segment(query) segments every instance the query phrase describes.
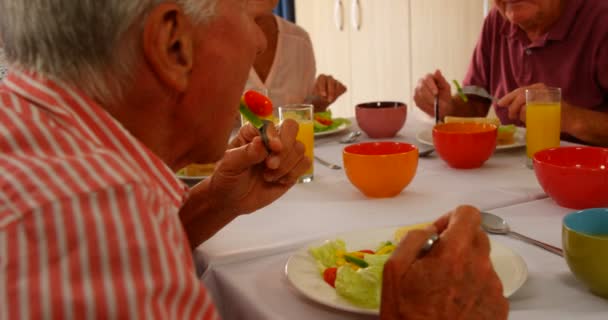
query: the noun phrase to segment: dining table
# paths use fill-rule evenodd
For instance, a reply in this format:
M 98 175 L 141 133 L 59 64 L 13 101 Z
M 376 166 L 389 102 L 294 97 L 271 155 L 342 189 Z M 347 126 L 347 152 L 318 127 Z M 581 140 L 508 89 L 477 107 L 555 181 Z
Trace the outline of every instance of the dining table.
M 413 180 L 397 197 L 376 199 L 366 197 L 350 183 L 344 169 L 336 170 L 314 163 L 314 182 L 294 186 L 288 193 L 270 205 L 255 212 L 235 219 L 194 251 L 195 263 L 201 279 L 212 296 L 222 319 L 373 319 L 377 316 L 348 312 L 315 302 L 302 295 L 288 280 L 285 269 L 288 259 L 297 251 L 320 239 L 335 239 L 337 234 L 430 222 L 459 205 L 468 204 L 500 216 L 508 222 L 512 229 L 561 248 L 561 225 L 563 216 L 576 210 L 560 207 L 546 195 L 538 183 L 533 170 L 526 165 L 525 146 L 498 149 L 479 169 L 452 169 L 436 154 L 419 159 L 417 171 Z M 501 235 L 492 235 L 491 239 L 509 248 L 523 259 L 527 268 L 527 280 L 510 298 L 510 319 L 608 319 L 608 300 L 594 296 L 571 274 L 563 258 L 518 240 Z M 353 119 L 353 125 L 342 131 L 316 139 L 314 152 L 318 157 L 342 166 L 342 153 L 344 146 L 339 141 L 347 132 L 358 129 Z M 416 144 L 420 150 L 431 148 L 416 138 L 419 133 L 432 129 L 433 123 L 414 118 L 408 120 L 400 132 L 394 137 L 387 139 L 370 139 L 363 133 L 357 142 L 374 141 L 396 141 Z

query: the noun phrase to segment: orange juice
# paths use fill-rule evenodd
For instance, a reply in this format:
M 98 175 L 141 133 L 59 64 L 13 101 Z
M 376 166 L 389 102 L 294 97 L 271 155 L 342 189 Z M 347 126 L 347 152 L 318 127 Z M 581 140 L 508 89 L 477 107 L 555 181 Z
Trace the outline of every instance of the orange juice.
M 528 103 L 526 107 L 526 127 L 527 157 L 532 158 L 536 152 L 541 150 L 560 146 L 561 105 L 558 101 L 554 103 Z
M 299 127 L 298 133 L 296 139 L 304 144 L 305 148 L 305 154 L 309 159 L 311 163 L 311 167 L 305 174 L 305 176 L 312 176 L 313 172 L 313 167 L 312 162 L 313 164 L 314 150 L 314 126 L 312 121 L 303 121 L 298 123 Z
M 292 104 L 292 105 L 279 106 L 279 114 L 281 122 L 287 119 L 295 120 L 299 126 L 298 134 L 297 134 L 296 139 L 304 144 L 305 148 L 305 155 L 311 160 L 311 167 L 306 173 L 299 177 L 298 181 L 301 183 L 308 183 L 313 181 L 313 171 L 312 162 L 314 158 L 313 153 L 314 144 L 313 105 L 309 104 Z

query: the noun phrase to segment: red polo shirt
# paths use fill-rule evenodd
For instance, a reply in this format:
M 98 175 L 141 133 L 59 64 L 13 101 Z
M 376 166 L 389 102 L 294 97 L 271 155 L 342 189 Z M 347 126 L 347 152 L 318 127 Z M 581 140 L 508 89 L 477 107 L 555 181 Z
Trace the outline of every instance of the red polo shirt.
M 534 42 L 530 41 L 525 32 L 516 25 L 511 23 L 494 8 L 486 18 L 481 35 L 475 50 L 466 76 L 463 82 L 467 85 L 476 85 L 486 88 L 493 95 L 499 98 L 520 87 L 542 82 L 549 86 L 562 88 L 563 99 L 573 105 L 606 112 L 608 108 L 608 0 L 567 0 L 561 17 L 544 36 Z M 508 119 L 507 108 L 495 108 L 498 116 L 504 124 L 510 123 L 523 124 Z

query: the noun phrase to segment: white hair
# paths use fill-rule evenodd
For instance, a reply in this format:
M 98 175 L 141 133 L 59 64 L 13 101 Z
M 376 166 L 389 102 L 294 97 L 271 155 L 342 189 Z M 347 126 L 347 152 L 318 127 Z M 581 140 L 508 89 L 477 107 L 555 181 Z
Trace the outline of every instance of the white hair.
M 139 42 L 134 39 L 125 39 L 127 31 L 137 26 L 141 30 L 143 17 L 155 6 L 169 0 L 0 0 L 0 37 L 3 41 L 7 61 L 12 67 L 37 73 L 45 77 L 77 86 L 87 94 L 102 103 L 116 102 L 122 98 L 123 89 L 132 83 L 133 68 L 138 58 Z M 195 23 L 201 23 L 213 15 L 218 0 L 172 0 L 180 5 Z

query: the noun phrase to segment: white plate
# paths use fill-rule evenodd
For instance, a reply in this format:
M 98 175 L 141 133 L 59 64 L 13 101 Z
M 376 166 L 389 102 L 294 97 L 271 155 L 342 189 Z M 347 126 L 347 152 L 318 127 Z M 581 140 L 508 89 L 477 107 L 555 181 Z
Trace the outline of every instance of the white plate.
M 364 314 L 379 315 L 379 309 L 368 309 L 355 306 L 337 294 L 334 289 L 323 280 L 314 259 L 308 252 L 308 248 L 322 245 L 325 240 L 319 240 L 300 249 L 289 258 L 285 267 L 285 272 L 288 280 L 299 293 L 316 302 L 340 310 Z M 509 297 L 523 285 L 527 278 L 528 272 L 527 267 L 523 259 L 510 249 L 492 240 L 491 260 L 498 275 L 502 282 L 505 297 Z M 396 227 L 387 228 L 353 232 L 337 235 L 330 240 L 341 239 L 345 241 L 348 250 L 357 250 L 377 247 L 383 241 L 392 240 Z
M 517 127 L 514 136 L 514 142 L 510 144 L 500 145 L 496 145 L 496 150 L 501 150 L 522 147 L 526 145 L 525 130 L 524 128 Z M 419 142 L 430 146 L 433 146 L 432 128 L 428 128 L 421 131 L 419 131 L 416 137 Z
M 337 127 L 332 130 L 325 131 L 321 132 L 315 132 L 314 135 L 316 137 L 320 137 L 330 135 L 344 131 L 348 129 L 352 126 L 352 121 L 347 119 L 347 122 L 344 123 Z

